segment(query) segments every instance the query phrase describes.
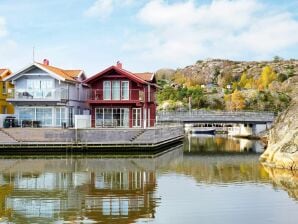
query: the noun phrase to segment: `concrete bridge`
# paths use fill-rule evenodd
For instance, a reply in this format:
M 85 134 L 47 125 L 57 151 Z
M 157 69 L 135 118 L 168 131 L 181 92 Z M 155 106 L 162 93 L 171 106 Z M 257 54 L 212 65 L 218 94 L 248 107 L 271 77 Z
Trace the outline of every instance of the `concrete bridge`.
M 256 125 L 257 124 L 270 124 L 274 121 L 275 117 L 274 112 L 251 112 L 243 111 L 239 112 L 219 111 L 192 111 L 190 112 L 159 112 L 157 115 L 157 122 L 160 123 L 166 122 L 181 123 L 222 123 L 220 124 L 227 123 L 233 124 L 238 123 L 247 123 Z

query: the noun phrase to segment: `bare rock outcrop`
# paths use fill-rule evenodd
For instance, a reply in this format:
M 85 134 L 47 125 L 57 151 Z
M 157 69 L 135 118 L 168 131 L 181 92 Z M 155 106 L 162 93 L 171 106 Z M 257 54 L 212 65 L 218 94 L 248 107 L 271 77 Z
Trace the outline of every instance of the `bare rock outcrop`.
M 279 168 L 294 169 L 298 169 L 298 75 L 284 82 L 281 88 L 291 96 L 292 101 L 289 107 L 282 113 L 278 116 L 273 127 L 270 131 L 268 141 L 268 146 L 266 150 L 262 155 L 260 159 L 263 163 L 267 165 L 272 166 Z
M 236 61 L 221 59 L 209 59 L 205 60 L 198 60 L 195 64 L 187 66 L 184 68 L 180 68 L 176 70 L 170 69 L 161 69 L 156 72 L 158 79 L 166 79 L 170 80 L 175 73 L 179 73 L 186 77 L 190 77 L 195 80 L 202 84 L 205 84 L 213 82 L 216 80 L 221 87 L 223 83 L 226 76 L 231 76 L 232 79 L 237 80 L 242 74 L 245 71 L 249 77 L 259 77 L 264 66 L 270 66 L 278 74 L 287 74 L 291 70 L 294 75 L 298 75 L 298 60 L 293 59 L 289 60 L 267 61 Z

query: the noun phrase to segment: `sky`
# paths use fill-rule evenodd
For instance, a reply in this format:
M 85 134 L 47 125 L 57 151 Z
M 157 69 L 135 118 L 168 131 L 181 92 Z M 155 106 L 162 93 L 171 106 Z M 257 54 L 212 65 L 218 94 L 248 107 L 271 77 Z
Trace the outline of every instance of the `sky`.
M 123 63 L 124 68 L 133 72 L 155 71 L 161 68 L 180 68 L 193 64 L 198 60 L 214 58 L 237 60 L 270 60 L 277 55 L 286 59 L 298 58 L 298 0 L 292 0 L 49 0 L 45 1 L 37 0 L 0 0 L 0 67 L 10 68 L 14 73 L 33 62 L 33 47 L 35 52 L 34 61 L 41 61 L 45 58 L 49 59 L 51 65 L 68 69 L 84 69 L 88 77 L 114 64 L 119 60 Z

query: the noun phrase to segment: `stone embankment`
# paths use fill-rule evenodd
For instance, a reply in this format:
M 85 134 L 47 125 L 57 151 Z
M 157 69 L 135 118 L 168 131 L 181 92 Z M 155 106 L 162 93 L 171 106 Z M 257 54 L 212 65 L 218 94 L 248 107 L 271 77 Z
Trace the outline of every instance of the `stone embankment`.
M 63 148 L 74 146 L 78 148 L 82 147 L 87 148 L 104 148 L 108 147 L 112 149 L 115 148 L 130 148 L 132 147 L 136 149 L 140 148 L 151 148 L 165 146 L 182 140 L 184 133 L 183 126 L 164 126 L 166 127 L 146 128 L 148 129 L 136 128 L 116 128 L 118 129 L 104 128 L 78 129 L 40 128 L 9 128 L 0 130 L 0 148 L 12 148 L 16 147 L 21 148 L 36 148 L 59 147 Z
M 298 75 L 285 82 L 281 88 L 282 91 L 287 92 L 291 96 L 292 100 L 291 105 L 282 113 L 278 116 L 272 129 L 270 130 L 268 138 L 268 146 L 265 152 L 261 155 L 260 161 L 267 165 L 279 168 L 294 169 L 298 169 Z

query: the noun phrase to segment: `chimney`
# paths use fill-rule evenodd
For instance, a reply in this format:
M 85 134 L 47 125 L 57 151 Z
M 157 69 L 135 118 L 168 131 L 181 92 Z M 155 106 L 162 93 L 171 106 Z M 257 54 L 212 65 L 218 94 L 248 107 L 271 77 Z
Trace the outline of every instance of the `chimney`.
M 48 59 L 44 59 L 43 62 L 44 65 L 49 65 L 49 60 Z
M 116 64 L 117 68 L 123 69 L 122 68 L 122 63 L 119 61 L 117 61 L 117 66 Z

